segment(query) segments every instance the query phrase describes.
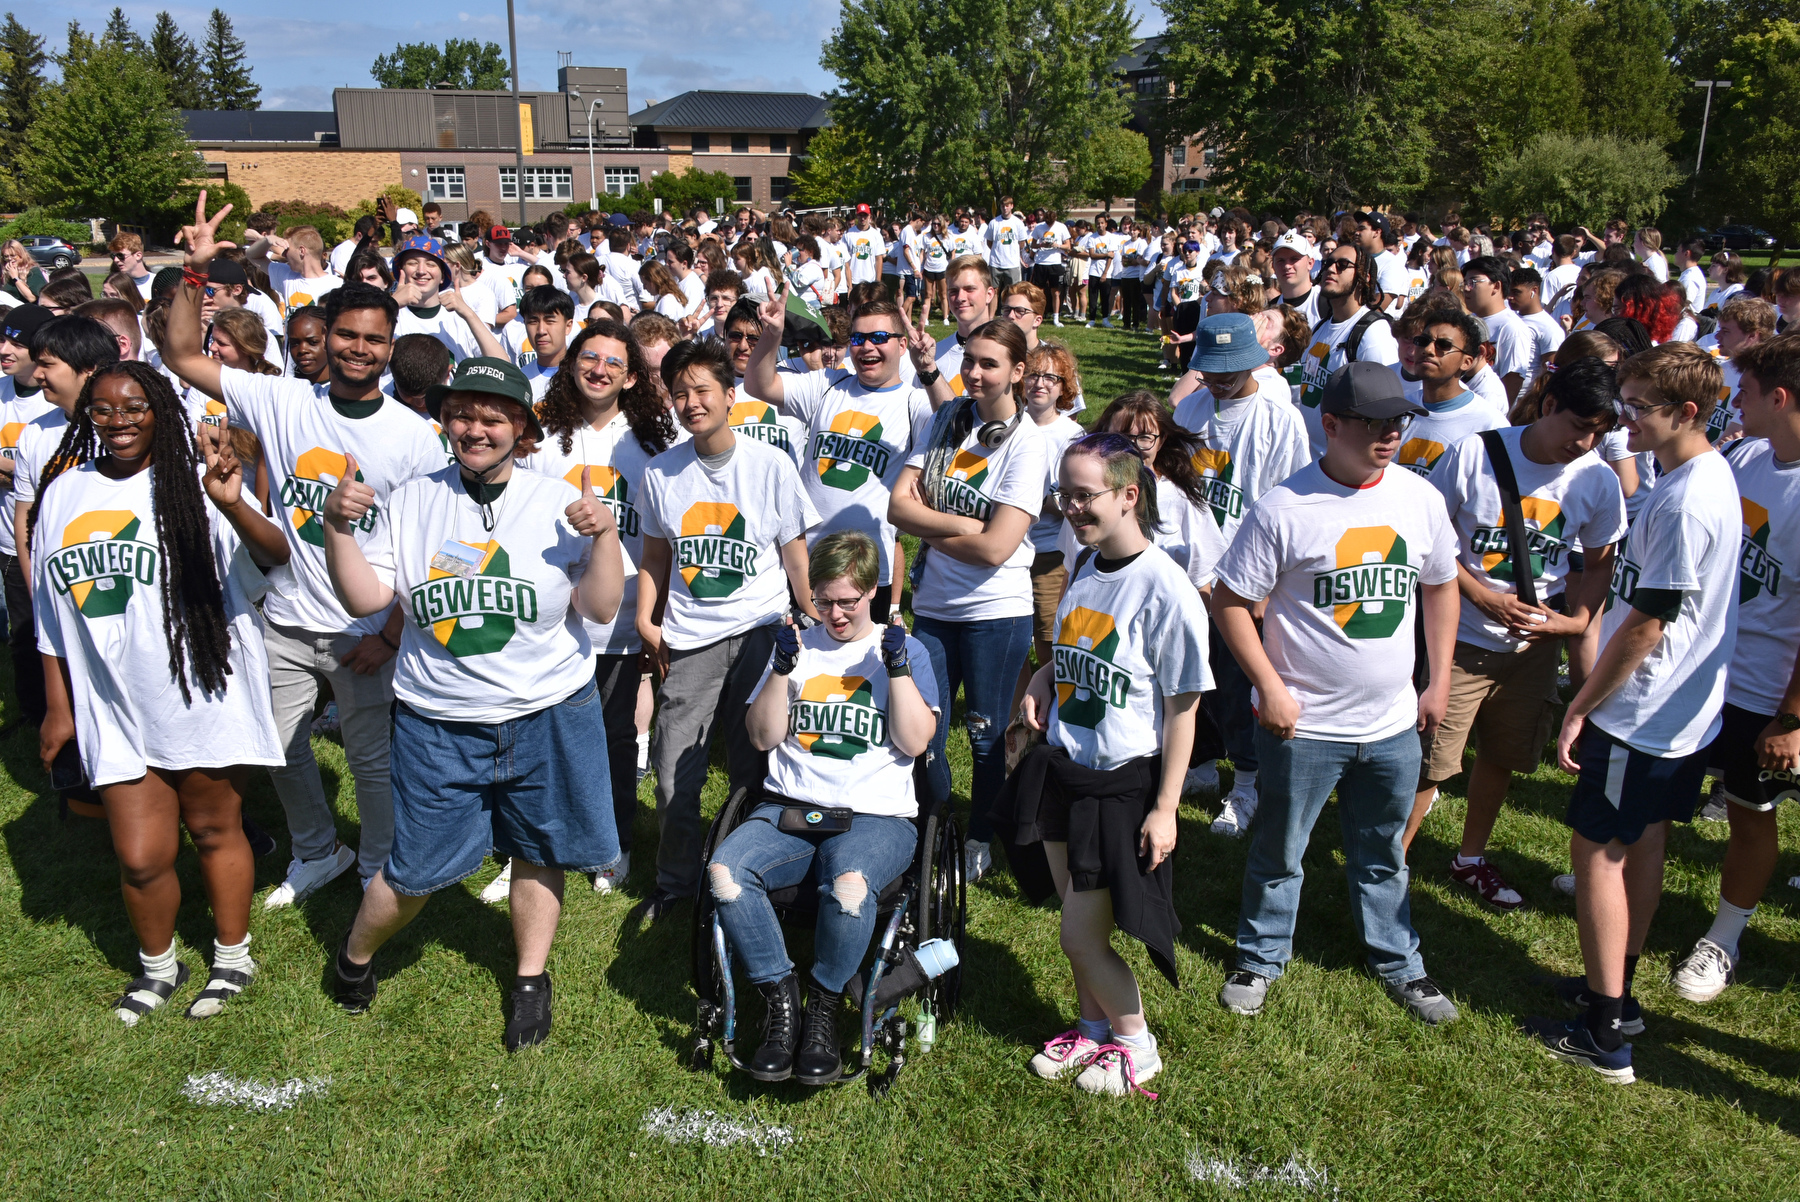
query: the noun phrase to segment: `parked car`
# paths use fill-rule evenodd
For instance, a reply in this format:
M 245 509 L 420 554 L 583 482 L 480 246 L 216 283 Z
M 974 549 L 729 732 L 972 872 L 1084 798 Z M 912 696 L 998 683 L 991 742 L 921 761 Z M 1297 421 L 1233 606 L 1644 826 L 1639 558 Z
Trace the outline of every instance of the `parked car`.
M 1703 231 L 1702 235 L 1709 250 L 1757 251 L 1773 249 L 1777 244 L 1776 237 L 1761 228 L 1744 225 L 1725 225 L 1709 231 Z
M 75 246 L 60 238 L 52 236 L 26 236 L 19 239 L 35 261 L 40 267 L 61 268 L 79 264 L 82 260 L 82 254 Z

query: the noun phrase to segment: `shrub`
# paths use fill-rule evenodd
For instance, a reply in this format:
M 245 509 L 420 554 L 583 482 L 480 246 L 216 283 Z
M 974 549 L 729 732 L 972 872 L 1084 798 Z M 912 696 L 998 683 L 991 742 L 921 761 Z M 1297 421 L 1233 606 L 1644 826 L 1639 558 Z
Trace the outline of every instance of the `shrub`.
M 275 216 L 277 232 L 299 225 L 311 225 L 318 229 L 328 248 L 351 236 L 355 218 L 341 207 L 325 203 L 297 200 L 265 202 L 256 212 Z
M 89 223 L 60 219 L 41 206 L 27 209 L 0 228 L 0 241 L 29 236 L 51 236 L 58 237 L 78 247 L 86 246 L 92 239 Z
M 395 208 L 408 208 L 416 214 L 420 213 L 423 207 L 423 200 L 419 193 L 399 184 L 384 187 L 379 195 L 391 201 Z M 370 198 L 359 202 L 349 211 L 349 218 L 352 224 L 363 216 L 371 216 L 376 213 L 375 198 Z M 381 235 L 384 244 L 390 233 L 389 229 L 383 228 Z

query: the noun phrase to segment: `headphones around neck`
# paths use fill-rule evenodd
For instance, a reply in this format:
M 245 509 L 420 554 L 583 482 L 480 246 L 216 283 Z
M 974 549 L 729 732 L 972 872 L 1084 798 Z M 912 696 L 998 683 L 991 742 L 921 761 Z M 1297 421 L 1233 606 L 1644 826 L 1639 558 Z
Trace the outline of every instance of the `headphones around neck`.
M 991 450 L 999 448 L 1008 438 L 1018 426 L 1025 412 L 1025 407 L 1015 401 L 1015 413 L 1011 419 L 990 421 L 982 424 L 976 434 L 977 442 L 985 448 Z

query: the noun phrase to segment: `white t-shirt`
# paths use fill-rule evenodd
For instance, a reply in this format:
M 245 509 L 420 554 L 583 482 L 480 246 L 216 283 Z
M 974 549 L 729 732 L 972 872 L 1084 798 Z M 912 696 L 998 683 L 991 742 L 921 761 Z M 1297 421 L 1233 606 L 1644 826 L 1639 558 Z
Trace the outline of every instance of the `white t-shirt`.
M 1542 363 L 1560 347 L 1566 336 L 1560 322 L 1549 313 L 1541 311 L 1519 317 L 1533 337 L 1532 360 L 1532 373 L 1526 380 L 1526 384 L 1536 377 Z
M 153 466 L 122 480 L 108 479 L 91 462 L 63 473 L 48 485 L 38 516 L 36 543 L 42 551 L 33 597 L 39 651 L 67 660 L 78 743 L 87 781 L 95 787 L 138 779 L 151 767 L 167 769 L 284 764 L 286 755 L 274 727 L 262 625 L 233 564 L 239 543 L 235 531 L 209 501 L 203 501 L 231 639 L 224 691 L 207 695 L 193 672 L 191 651 L 184 658 L 190 700 L 184 701 L 170 668 L 162 596 L 164 574 L 152 497 Z
M 593 541 L 576 533 L 562 515 L 578 493 L 563 482 L 532 472 L 515 470 L 491 508 L 493 530 L 486 530 L 482 510 L 468 493 L 457 465 L 397 486 L 388 497 L 388 519 L 363 549 L 379 580 L 393 588 L 406 616 L 394 679 L 395 697 L 428 717 L 449 721 L 495 724 L 524 717 L 564 700 L 593 678 L 593 649 L 572 600 L 576 584 L 588 567 Z
M 1457 539 L 1438 492 L 1407 470 L 1387 470 L 1373 485 L 1354 489 L 1334 482 L 1315 462 L 1269 492 L 1252 508 L 1220 567 L 1219 581 L 1251 602 L 1269 599 L 1263 634 L 1268 658 L 1300 709 L 1296 732 L 1299 737 L 1358 743 L 1376 742 L 1414 729 L 1418 714 L 1412 679 L 1415 641 L 1414 614 L 1418 586 L 1454 581 Z
M 979 415 L 960 446 L 946 475 L 946 512 L 987 521 L 999 505 L 1012 505 L 1035 519 L 1041 512 L 1050 444 L 1036 424 L 1024 417 L 1000 446 L 991 450 L 979 444 Z M 1024 537 L 999 568 L 966 564 L 937 549 L 925 549 L 923 573 L 914 597 L 914 613 L 945 621 L 969 621 L 1026 616 L 1033 613 L 1029 570 L 1035 554 L 1031 541 Z M 922 444 L 916 447 L 907 465 L 924 468 L 927 448 Z M 945 420 L 955 407 L 946 405 Z
M 1246 512 L 1265 493 L 1312 461 L 1304 421 L 1289 399 L 1287 386 L 1281 382 L 1273 395 L 1263 390 L 1220 409 L 1208 388 L 1202 388 L 1184 398 L 1174 410 L 1175 424 L 1198 435 L 1204 448 L 1194 456 L 1194 467 L 1206 482 L 1212 515 L 1228 545 L 1235 537 Z
M 965 351 L 956 334 L 952 333 L 939 340 L 935 349 L 934 364 L 949 385 L 954 396 L 966 395 L 966 387 L 960 374 Z M 910 355 L 902 362 L 910 365 Z
M 595 653 L 613 655 L 638 652 L 642 643 L 636 629 L 637 574 L 642 554 L 642 526 L 638 505 L 641 499 L 643 475 L 652 457 L 631 432 L 628 420 L 620 413 L 604 429 L 578 428 L 571 437 L 570 453 L 562 453 L 560 436 L 548 434 L 538 450 L 518 463 L 528 470 L 558 479 L 580 490 L 583 468 L 587 466 L 595 495 L 610 510 L 620 533 L 620 543 L 624 556 L 624 591 L 620 609 L 613 622 L 604 624 L 582 619 Z
M 1311 343 L 1301 357 L 1302 375 L 1301 408 L 1307 427 L 1313 457 L 1318 458 L 1326 452 L 1326 438 L 1319 409 L 1325 385 L 1331 374 L 1346 363 L 1345 344 L 1357 321 L 1361 320 L 1369 311 L 1365 307 L 1353 317 L 1341 322 L 1326 322 L 1317 327 Z M 1391 323 L 1379 317 L 1370 318 L 1357 347 L 1356 361 L 1381 363 L 1395 368 L 1398 376 L 1398 346 Z
M 986 258 L 989 251 L 983 228 L 972 226 L 965 230 L 952 230 L 947 238 L 952 259 L 972 254 Z
M 9 399 L 0 408 L 0 456 L 17 464 L 17 449 L 27 426 L 36 419 L 52 411 L 60 413 L 54 404 L 45 399 L 41 391 L 23 399 L 16 398 L 15 382 L 10 376 L 0 379 L 0 390 L 9 395 Z M 10 482 L 0 493 L 0 554 L 16 556 L 17 551 L 14 531 L 16 495 Z
M 1161 751 L 1163 698 L 1212 689 L 1206 613 L 1184 571 L 1154 544 L 1113 572 L 1101 572 L 1095 555 L 1074 572 L 1058 606 L 1052 654 L 1054 688 L 1047 735 L 1049 743 L 1064 748 L 1077 763 L 1098 770 L 1110 770 Z
M 52 405 L 26 423 L 20 431 L 13 454 L 15 467 L 10 506 L 15 512 L 15 522 L 12 528 L 15 541 L 15 556 L 17 535 L 16 512 L 18 506 L 30 507 L 36 500 L 39 480 L 43 478 L 46 465 L 59 446 L 69 424 L 68 418 L 58 406 Z M 33 572 L 41 561 L 40 547 L 32 547 L 32 566 Z
M 887 518 L 891 489 L 914 450 L 925 446 L 934 414 L 924 388 L 899 381 L 884 390 L 867 389 L 853 376 L 822 370 L 788 376 L 783 380 L 785 414 L 803 424 L 801 477 L 820 522 L 808 534 L 809 545 L 824 535 L 841 530 L 861 530 L 874 540 L 880 554 L 879 584 L 891 584 L 893 547 L 898 534 Z
M 742 437 L 756 440 L 772 446 L 786 454 L 797 469 L 801 466 L 806 444 L 806 428 L 804 423 L 785 414 L 774 405 L 750 395 L 740 379 L 735 402 L 730 410 L 729 425 Z
M 1544 273 L 1541 291 L 1541 303 L 1555 315 L 1559 316 L 1568 312 L 1573 293 L 1573 286 L 1579 277 L 1581 268 L 1578 264 L 1571 262 L 1552 267 Z
M 1737 583 L 1743 513 L 1734 474 L 1722 455 L 1707 451 L 1661 477 L 1615 558 L 1612 588 L 1602 620 L 1602 640 L 1610 640 L 1628 615 L 1638 589 L 1680 590 L 1682 598 L 1677 619 L 1664 625 L 1662 639 L 1626 681 L 1594 708 L 1590 719 L 1609 735 L 1645 754 L 1665 758 L 1683 757 L 1707 745 L 1717 733 L 1736 636 L 1738 609 Z
M 465 320 L 447 308 L 440 305 L 429 309 L 402 306 L 399 310 L 394 330 L 395 339 L 408 334 L 427 334 L 436 338 L 450 351 L 453 362 L 479 355 L 480 351 L 474 334 Z M 468 288 L 463 293 L 474 308 L 474 298 L 479 295 L 488 307 L 493 303 L 492 293 L 486 288 Z M 497 311 L 482 312 L 477 308 L 478 318 L 490 321 Z
M 1518 373 L 1523 381 L 1529 381 L 1533 372 L 1536 340 L 1533 333 L 1513 310 L 1506 308 L 1483 319 L 1488 326 L 1489 340 L 1495 344 L 1495 359 L 1491 369 L 1502 379 L 1509 374 Z
M 1706 306 L 1708 283 L 1706 272 L 1698 266 L 1689 266 L 1680 274 L 1680 283 L 1685 293 L 1688 305 L 1696 314 Z
M 1617 477 L 1593 451 L 1566 465 L 1536 463 L 1525 456 L 1520 447 L 1524 426 L 1499 430 L 1521 491 L 1521 509 L 1527 532 L 1529 561 L 1540 604 L 1563 591 L 1571 553 L 1578 548 L 1590 552 L 1617 542 L 1627 530 L 1623 497 Z M 1457 443 L 1438 462 L 1429 480 L 1441 492 L 1458 537 L 1458 555 L 1464 566 L 1483 585 L 1496 593 L 1518 593 L 1499 489 L 1482 438 L 1473 435 Z M 1494 651 L 1518 651 L 1527 647 L 1463 597 L 1457 640 Z
M 1727 702 L 1758 714 L 1772 715 L 1780 710 L 1800 647 L 1800 611 L 1796 607 L 1796 586 L 1786 569 L 1800 566 L 1800 463 L 1784 464 L 1777 459 L 1768 440 L 1745 438 L 1726 453 L 1741 497 L 1742 535 L 1738 573 L 1739 618 L 1737 638 L 1728 673 Z
M 849 254 L 850 284 L 879 281 L 880 265 L 886 250 L 886 244 L 879 231 L 872 226 L 868 230 L 852 229 L 845 233 L 843 242 Z
M 477 282 L 488 289 L 493 295 L 497 312 L 517 305 L 522 294 L 522 279 L 524 272 L 529 265 L 521 262 L 496 263 L 483 255 L 480 260 L 481 273 Z
M 831 291 L 827 284 L 826 273 L 817 261 L 809 260 L 790 269 L 787 274 L 793 288 L 812 308 L 816 309 L 827 301 Z
M 385 613 L 352 620 L 337 600 L 326 569 L 322 509 L 346 468 L 346 454 L 355 456 L 361 476 L 376 493 L 376 505 L 353 527 L 358 544 L 365 547 L 374 539 L 385 538 L 386 512 L 391 492 L 408 481 L 443 469 L 445 446 L 430 424 L 398 401 L 387 399 L 368 418 L 347 418 L 336 412 L 324 385 L 221 368 L 221 390 L 232 424 L 249 429 L 261 442 L 269 477 L 272 520 L 285 531 L 291 550 L 290 563 L 271 580 L 281 580 L 264 599 L 264 614 L 271 622 L 323 634 L 372 634 L 382 629 Z
M 880 652 L 884 627 L 876 624 L 863 638 L 839 643 L 820 625 L 800 633 L 800 653 L 793 672 L 781 681 L 788 693 L 788 734 L 769 755 L 768 791 L 798 801 L 852 807 L 856 813 L 908 818 L 918 814 L 913 781 L 914 757 L 903 755 L 890 743 L 888 725 L 889 679 Z M 909 636 L 906 651 L 921 696 L 935 712 L 940 708 L 936 682 L 925 646 Z M 749 698 L 753 703 L 772 679 L 772 661 Z
M 1075 419 L 1066 414 L 1061 414 L 1050 424 L 1039 427 L 1046 439 L 1046 479 L 1044 494 L 1046 498 L 1059 486 L 1059 470 L 1062 457 L 1070 443 L 1087 432 Z M 1041 508 L 1026 537 L 1036 552 L 1059 550 L 1059 539 L 1067 525 L 1059 510 L 1044 517 Z M 1065 567 L 1070 562 L 1065 555 Z
M 920 246 L 923 252 L 923 270 L 928 273 L 942 273 L 946 271 L 951 257 L 948 245 L 949 234 L 941 235 L 927 231 L 921 235 Z
M 774 448 L 750 438 L 737 437 L 728 463 L 715 471 L 700 460 L 691 439 L 653 458 L 644 473 L 640 512 L 645 536 L 667 540 L 672 554 L 662 638 L 675 651 L 697 648 L 781 619 L 788 609 L 788 582 L 780 550 L 819 522 L 790 458 Z
M 1026 222 L 1015 213 L 1012 217 L 996 217 L 989 222 L 986 228 L 986 238 L 990 246 L 990 266 L 1000 269 L 1016 269 L 1020 267 L 1020 245 L 1030 236 Z
M 1642 261 L 1650 273 L 1660 283 L 1668 283 L 1669 265 L 1666 255 L 1659 251 L 1648 253 Z
M 1030 236 L 1033 241 L 1045 244 L 1054 243 L 1058 246 L 1041 245 L 1036 253 L 1035 263 L 1039 265 L 1061 265 L 1064 261 L 1064 253 L 1060 246 L 1068 243 L 1070 235 L 1067 226 L 1059 221 L 1039 222 L 1033 226 Z
M 326 295 L 346 282 L 340 276 L 329 273 L 309 279 L 294 271 L 281 261 L 270 259 L 267 264 L 270 283 L 281 298 L 283 319 L 296 309 L 310 304 L 321 303 Z
M 1473 392 L 1465 391 L 1452 401 L 1437 405 L 1425 404 L 1427 414 L 1414 418 L 1394 461 L 1422 477 L 1429 476 L 1438 460 L 1451 448 L 1482 431 L 1504 427 L 1506 423 L 1480 402 Z
M 1170 297 L 1175 305 L 1199 301 L 1205 286 L 1205 264 L 1190 266 L 1180 259 L 1174 259 L 1166 275 Z
M 349 261 L 357 246 L 357 239 L 351 238 L 337 244 L 330 252 L 328 258 L 328 267 L 331 272 L 341 278 L 347 268 Z

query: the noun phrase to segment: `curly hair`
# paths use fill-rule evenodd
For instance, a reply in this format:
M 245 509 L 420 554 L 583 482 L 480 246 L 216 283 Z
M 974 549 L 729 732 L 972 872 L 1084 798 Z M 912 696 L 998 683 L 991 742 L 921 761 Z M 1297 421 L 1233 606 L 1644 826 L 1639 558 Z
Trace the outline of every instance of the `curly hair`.
M 618 341 L 626 347 L 627 371 L 636 381 L 620 393 L 619 406 L 642 449 L 653 456 L 671 447 L 677 435 L 672 415 L 657 391 L 640 344 L 629 326 L 610 320 L 595 320 L 586 325 L 572 342 L 565 357 L 566 370 L 559 370 L 553 377 L 538 410 L 539 419 L 547 434 L 555 438 L 563 455 L 572 453 L 574 433 L 585 424 L 581 409 L 582 396 L 577 380 L 580 353 L 591 339 L 603 337 Z
M 185 703 L 191 703 L 188 673 L 208 696 L 224 691 L 229 674 L 230 629 L 225 614 L 219 569 L 213 553 L 207 500 L 199 480 L 200 459 L 184 408 L 166 377 L 148 364 L 128 360 L 99 368 L 86 382 L 61 442 L 46 464 L 43 481 L 27 518 L 28 538 L 52 483 L 64 472 L 98 458 L 104 449 L 90 415 L 93 392 L 100 381 L 122 375 L 136 382 L 149 403 L 154 424 L 150 457 L 153 473 L 151 489 L 162 574 L 160 589 L 170 670 Z

